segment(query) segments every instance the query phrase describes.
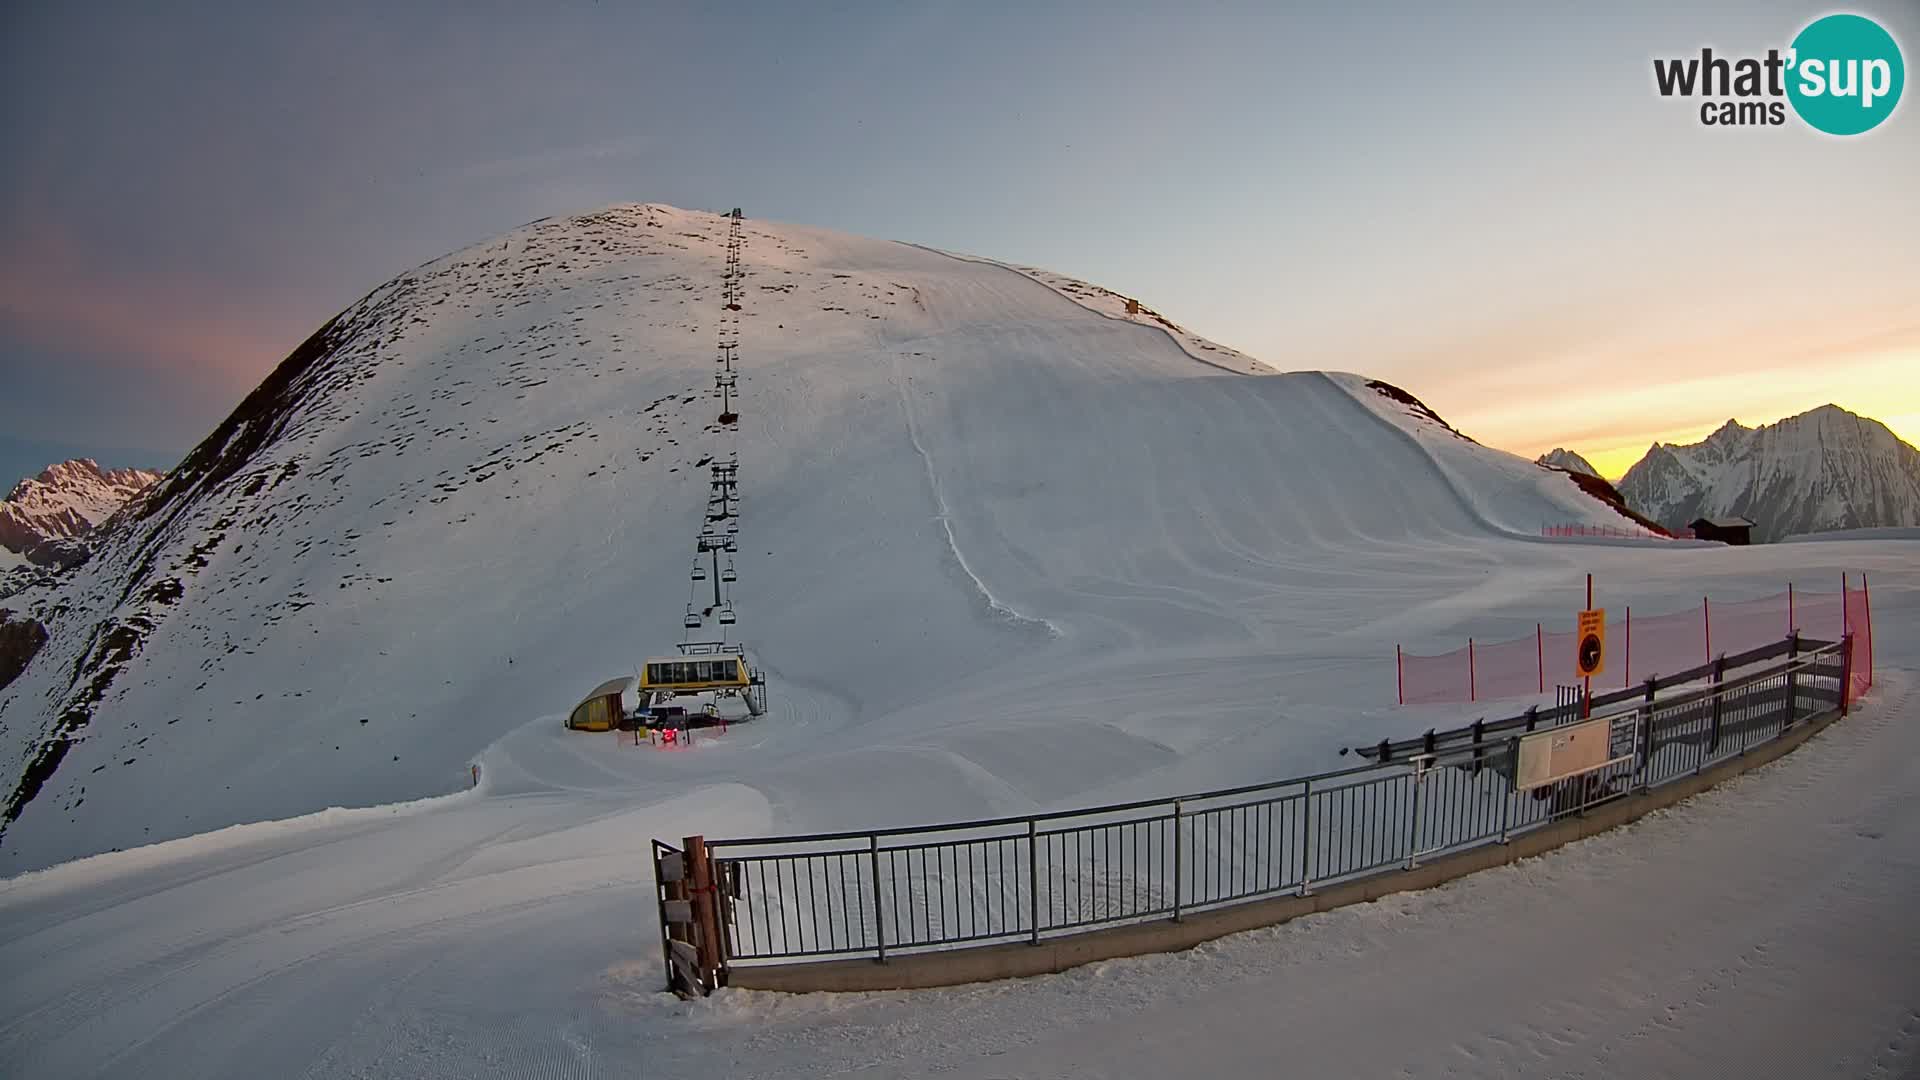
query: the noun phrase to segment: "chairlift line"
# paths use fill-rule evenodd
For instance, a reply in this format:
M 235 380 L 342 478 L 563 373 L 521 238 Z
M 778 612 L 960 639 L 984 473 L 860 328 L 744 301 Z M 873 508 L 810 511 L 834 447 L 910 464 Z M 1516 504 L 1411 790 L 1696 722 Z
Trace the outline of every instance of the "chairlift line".
M 690 573 L 690 594 L 682 625 L 689 633 L 710 621 L 727 628 L 739 622 L 730 587 L 739 580 L 735 559 L 740 529 L 739 451 L 736 444 L 725 457 L 710 463 L 709 497 Z M 739 377 L 734 364 L 739 348 L 741 301 L 745 298 L 743 260 L 744 237 L 741 212 L 736 208 L 730 216 L 722 290 L 723 313 L 719 326 L 714 395 L 721 400 L 720 430 L 737 437 Z M 724 686 L 712 688 L 719 692 L 744 697 L 753 716 L 763 714 L 766 704 L 765 679 L 745 663 L 743 646 L 726 642 L 724 632 L 720 642 L 697 643 L 683 639 L 680 649 L 686 655 L 721 651 L 739 657 L 737 675 L 730 670 Z M 662 667 L 659 660 L 646 662 L 650 676 L 680 671 L 678 667 Z M 710 585 L 712 605 L 703 605 L 702 595 Z M 724 568 L 719 556 L 726 553 Z

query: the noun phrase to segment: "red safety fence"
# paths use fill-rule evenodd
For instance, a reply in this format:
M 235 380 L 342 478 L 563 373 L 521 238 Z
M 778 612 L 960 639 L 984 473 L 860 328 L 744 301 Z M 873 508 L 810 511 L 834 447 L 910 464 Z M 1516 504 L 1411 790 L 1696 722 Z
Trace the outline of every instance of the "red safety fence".
M 1857 697 L 1874 683 L 1870 597 L 1864 574 L 1856 585 L 1843 576 L 1843 593 L 1805 593 L 1789 585 L 1785 592 L 1756 600 L 1716 603 L 1705 597 L 1692 609 L 1636 618 L 1629 607 L 1607 622 L 1607 669 L 1593 681 L 1596 689 L 1630 686 L 1651 676 L 1670 674 L 1712 662 L 1715 656 L 1734 655 L 1777 642 L 1797 630 L 1802 636 L 1830 642 L 1854 634 L 1851 691 Z M 1575 684 L 1576 635 L 1572 630 L 1549 632 L 1539 623 L 1533 636 L 1492 644 L 1469 639 L 1465 646 L 1440 655 L 1415 655 L 1396 648 L 1397 683 L 1401 705 L 1462 703 L 1538 695 L 1555 686 Z

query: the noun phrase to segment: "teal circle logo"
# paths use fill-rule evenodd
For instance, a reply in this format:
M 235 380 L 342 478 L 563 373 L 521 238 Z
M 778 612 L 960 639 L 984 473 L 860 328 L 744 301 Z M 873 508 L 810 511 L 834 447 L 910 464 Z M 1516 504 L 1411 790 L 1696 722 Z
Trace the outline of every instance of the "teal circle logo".
M 1788 63 L 1787 94 L 1794 110 L 1805 122 L 1819 131 L 1838 136 L 1857 135 L 1873 129 L 1893 114 L 1904 88 L 1904 63 L 1899 47 L 1891 35 L 1875 21 L 1855 14 L 1834 14 L 1818 19 L 1802 29 L 1792 42 Z

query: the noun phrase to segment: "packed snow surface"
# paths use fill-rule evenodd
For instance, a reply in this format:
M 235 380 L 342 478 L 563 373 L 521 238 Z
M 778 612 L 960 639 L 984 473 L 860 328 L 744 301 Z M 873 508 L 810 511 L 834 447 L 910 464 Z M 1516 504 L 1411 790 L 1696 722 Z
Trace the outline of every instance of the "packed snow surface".
M 1483 447 L 1361 376 L 1233 374 L 1167 329 L 1085 306 L 1055 281 L 916 248 L 749 220 L 742 344 L 740 631 L 770 673 L 772 714 L 675 752 L 562 730 L 558 716 L 591 687 L 678 641 L 712 428 L 711 369 L 724 222 L 710 215 L 634 206 L 527 229 L 434 263 L 369 298 L 362 334 L 218 484 L 159 496 L 158 527 L 104 551 L 59 591 L 11 597 L 42 614 L 153 620 L 61 765 L 0 846 L 0 1075 L 311 1077 L 958 1075 L 1699 1075 L 1907 1075 L 1920 1045 L 1920 960 L 1906 910 L 1920 866 L 1914 710 L 1920 559 L 1903 539 L 1743 548 L 1542 542 L 1539 521 L 1619 520 L 1557 473 Z M 1570 623 L 1591 571 L 1602 602 L 1647 610 L 1835 584 L 1842 570 L 1871 575 L 1881 685 L 1866 708 L 1778 765 L 1640 826 L 1511 869 L 1171 955 L 1110 963 L 1047 978 L 927 993 L 789 998 L 727 991 L 693 1004 L 663 995 L 646 840 L 896 825 L 1178 793 L 1332 767 L 1337 748 L 1473 718 L 1460 708 L 1394 709 L 1393 646 L 1518 637 L 1540 621 Z M 9 741 L 61 696 L 86 643 L 53 644 L 2 697 Z M 138 558 L 181 592 L 160 604 L 112 588 Z
M 1683 550 L 1641 576 L 1647 585 L 1757 588 L 1786 570 L 1844 556 L 1873 573 L 1880 683 L 1867 705 L 1782 761 L 1636 825 L 1507 869 L 1222 940 L 1185 953 L 1104 963 L 1055 976 L 929 992 L 798 996 L 729 991 L 689 1004 L 663 994 L 644 843 L 647 836 L 736 835 L 782 825 L 755 764 L 778 742 L 769 724 L 673 755 L 530 722 L 485 752 L 482 788 L 436 801 L 251 825 L 72 863 L 0 884 L 0 1074 L 27 1076 L 365 1077 L 811 1075 L 1034 1077 L 1195 1075 L 1688 1077 L 1704 1075 L 1910 1077 L 1920 1065 L 1920 937 L 1911 932 L 1911 898 L 1920 891 L 1919 563 L 1909 542 L 1768 548 L 1716 568 Z M 821 798 L 839 786 L 876 821 L 922 817 L 911 779 L 939 773 L 903 747 L 893 775 L 814 769 Z M 1091 725 L 1077 743 L 1027 745 L 1033 767 L 1082 776 L 1106 769 L 1112 742 Z M 1544 612 L 1518 578 L 1494 570 L 1482 614 Z M 1647 557 L 1615 546 L 1584 552 L 1604 581 L 1625 576 Z

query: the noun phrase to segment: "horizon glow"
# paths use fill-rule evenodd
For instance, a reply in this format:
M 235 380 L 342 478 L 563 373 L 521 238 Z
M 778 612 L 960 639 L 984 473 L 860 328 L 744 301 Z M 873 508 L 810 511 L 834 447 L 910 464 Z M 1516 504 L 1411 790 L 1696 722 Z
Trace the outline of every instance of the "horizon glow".
M 1711 130 L 1655 92 L 1649 60 L 1702 47 L 1754 55 L 1784 42 L 1816 12 L 1782 0 L 1740 6 L 1629 1 L 1599 9 L 1551 10 L 1512 1 L 1450 12 L 1412 3 L 1372 12 L 1124 7 L 974 10 L 880 6 L 825 16 L 774 5 L 726 13 L 557 2 L 539 16 L 454 17 L 455 7 L 402 6 L 377 19 L 231 3 L 185 12 L 38 7 L 15 13 L 0 41 L 0 121 L 11 150 L 0 197 L 0 437 L 59 453 L 130 447 L 167 464 L 205 436 L 299 342 L 354 299 L 411 267 L 534 219 L 628 201 L 743 208 L 751 216 L 908 241 L 1052 269 L 1138 298 L 1183 326 L 1283 369 L 1355 370 L 1405 387 L 1474 438 L 1528 457 L 1564 445 L 1614 477 L 1654 442 L 1691 442 L 1733 416 L 1752 427 L 1834 402 L 1920 442 L 1920 224 L 1907 179 L 1920 174 L 1920 111 L 1909 101 L 1877 132 L 1843 141 L 1794 127 Z M 716 87 L 690 41 L 725 38 L 741 77 Z M 1920 44 L 1920 9 L 1894 3 L 1863 8 L 1911 47 Z

